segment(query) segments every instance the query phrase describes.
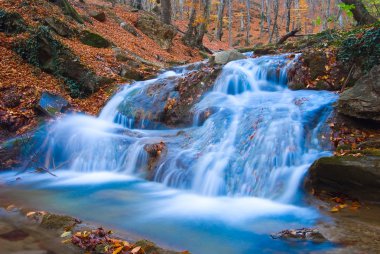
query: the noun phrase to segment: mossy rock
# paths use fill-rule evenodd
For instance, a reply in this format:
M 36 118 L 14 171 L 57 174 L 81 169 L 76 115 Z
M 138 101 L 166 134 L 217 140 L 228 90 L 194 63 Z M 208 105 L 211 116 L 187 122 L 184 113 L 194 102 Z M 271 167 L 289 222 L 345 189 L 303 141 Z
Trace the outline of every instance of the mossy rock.
M 65 15 L 69 16 L 82 25 L 84 22 L 82 18 L 72 5 L 70 3 L 68 0 L 51 0 L 51 2 L 52 2 L 60 7 Z
M 67 227 L 72 225 L 77 222 L 76 221 L 75 219 L 69 216 L 63 215 L 52 214 L 48 213 L 49 214 L 46 214 L 42 217 L 41 226 L 47 229 L 62 229 L 65 227 Z
M 13 49 L 24 59 L 33 65 L 64 80 L 67 90 L 69 90 L 71 97 L 85 97 L 97 91 L 101 85 L 112 82 L 112 80 L 98 76 L 90 69 L 88 67 L 81 63 L 77 56 L 70 50 L 53 37 L 48 27 L 41 26 L 32 31 L 30 36 L 27 40 L 19 41 L 13 45 Z
M 70 37 L 74 35 L 75 33 L 68 25 L 58 19 L 57 19 L 53 17 L 49 17 L 45 19 L 45 24 L 51 28 L 54 32 L 63 37 Z
M 180 254 L 181 252 L 172 251 L 170 250 L 166 250 L 157 246 L 156 244 L 147 240 L 140 240 L 135 243 L 136 246 L 140 246 L 144 252 L 146 254 Z
M 83 44 L 98 48 L 107 48 L 111 46 L 111 43 L 107 40 L 98 34 L 97 34 L 86 30 L 82 32 L 80 36 L 80 40 Z
M 4 10 L 0 9 L 0 32 L 4 32 L 8 34 L 15 34 L 24 32 L 27 30 L 27 26 L 24 21 L 20 14 L 13 12 L 7 12 Z

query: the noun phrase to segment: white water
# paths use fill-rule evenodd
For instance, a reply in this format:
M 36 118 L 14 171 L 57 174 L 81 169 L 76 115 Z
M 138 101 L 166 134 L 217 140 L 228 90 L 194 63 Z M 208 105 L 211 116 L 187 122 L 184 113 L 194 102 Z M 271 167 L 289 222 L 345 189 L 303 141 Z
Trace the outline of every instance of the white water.
M 44 165 L 51 169 L 60 165 L 67 170 L 53 171 L 59 176 L 53 180 L 48 176 L 32 179 L 39 188 L 62 188 L 71 193 L 61 197 L 66 204 L 83 213 L 83 209 L 98 209 L 97 202 L 103 202 L 97 195 L 107 189 L 107 195 L 102 197 L 113 202 L 109 209 L 122 209 L 137 221 L 130 221 L 128 225 L 136 223 L 143 229 L 139 233 L 165 243 L 180 242 L 174 234 L 181 228 L 174 226 L 172 233 L 161 234 L 150 228 L 146 229 L 137 222 L 161 224 L 161 220 L 206 221 L 213 223 L 222 221 L 223 225 L 231 224 L 235 230 L 269 233 L 264 223 L 252 223 L 253 219 L 270 216 L 274 221 L 281 217 L 289 218 L 281 222 L 296 225 L 303 221 L 313 221 L 317 215 L 309 209 L 300 207 L 300 183 L 307 169 L 314 160 L 329 153 L 328 147 L 323 146 L 322 137 L 324 124 L 332 109 L 331 105 L 336 99 L 336 95 L 330 92 L 312 91 L 290 91 L 286 86 L 287 81 L 286 70 L 292 63 L 286 54 L 235 61 L 226 65 L 216 81 L 212 91 L 206 94 L 193 109 L 194 121 L 193 125 L 183 129 L 171 129 L 143 120 L 139 124 L 132 116 L 120 112 L 120 105 L 126 106 L 141 102 L 149 108 L 155 106 L 146 94 L 154 82 L 164 82 L 171 89 L 176 77 L 187 75 L 186 67 L 164 73 L 155 79 L 126 86 L 109 101 L 98 118 L 82 115 L 70 115 L 56 122 L 43 137 L 40 148 L 44 155 Z M 144 149 L 144 145 L 164 142 L 167 146 L 167 152 L 162 158 L 153 173 L 147 172 L 148 154 Z M 84 198 L 71 192 L 83 186 L 99 186 Z M 207 247 L 193 247 L 195 253 L 209 253 Z M 195 234 L 211 237 L 194 225 Z M 89 215 L 90 219 L 104 221 L 106 218 Z M 151 183 L 140 179 L 147 177 L 159 183 Z M 83 205 L 76 208 L 73 200 L 77 199 Z M 193 241 L 182 240 L 182 247 Z M 140 209 L 133 208 L 138 205 L 144 208 L 143 216 Z M 118 212 L 117 219 L 123 218 L 124 214 Z M 242 248 L 238 253 L 251 253 Z M 271 229 L 278 230 L 276 226 L 271 222 Z M 204 120 L 205 112 L 211 115 Z M 221 236 L 217 242 L 226 240 Z M 161 96 L 159 92 L 151 96 Z M 217 253 L 230 253 L 226 250 Z M 129 199 L 131 194 L 136 199 Z

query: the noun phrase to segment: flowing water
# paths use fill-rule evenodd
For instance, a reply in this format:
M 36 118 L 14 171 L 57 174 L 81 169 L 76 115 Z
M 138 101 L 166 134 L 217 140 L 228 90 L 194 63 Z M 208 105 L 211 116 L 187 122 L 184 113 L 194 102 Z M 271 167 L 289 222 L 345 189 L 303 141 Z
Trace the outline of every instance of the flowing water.
M 337 99 L 335 94 L 323 91 L 292 91 L 287 88 L 287 69 L 293 62 L 287 54 L 246 59 L 227 63 L 211 90 L 193 107 L 194 119 L 193 124 L 187 128 L 175 129 L 143 119 L 138 121 L 128 109 L 139 103 L 148 109 L 158 106 L 144 96 L 155 82 L 160 81 L 169 89 L 174 88 L 173 78 L 187 75 L 192 71 L 187 67 L 180 67 L 164 73 L 155 79 L 127 85 L 110 100 L 97 118 L 84 115 L 68 115 L 42 129 L 36 136 L 39 158 L 47 168 L 64 168 L 54 171 L 57 177 L 46 174 L 39 175 L 6 173 L 3 177 L 11 188 L 4 188 L 3 194 L 28 204 L 98 222 L 148 238 L 162 245 L 181 250 L 187 249 L 196 254 L 231 253 L 239 254 L 292 252 L 301 253 L 323 249 L 330 246 L 307 243 L 290 243 L 270 239 L 269 234 L 283 229 L 312 226 L 321 216 L 303 203 L 303 195 L 300 185 L 306 171 L 313 161 L 330 153 L 328 143 L 324 141 L 326 134 L 326 121 L 332 110 L 332 103 Z M 166 145 L 166 149 L 153 172 L 148 169 L 149 155 L 143 147 L 162 142 Z M 20 176 L 22 181 L 11 181 Z

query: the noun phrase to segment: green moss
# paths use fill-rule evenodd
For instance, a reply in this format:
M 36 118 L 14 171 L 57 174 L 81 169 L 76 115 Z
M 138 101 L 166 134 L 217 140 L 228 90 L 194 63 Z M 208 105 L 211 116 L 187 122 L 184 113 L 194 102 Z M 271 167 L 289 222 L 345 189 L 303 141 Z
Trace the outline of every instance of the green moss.
M 348 34 L 347 38 L 343 40 L 340 48 L 337 55 L 339 60 L 346 64 L 350 66 L 354 64 L 362 69 L 366 73 L 374 66 L 380 64 L 380 27 L 374 27 L 370 29 L 363 32 L 357 31 L 354 33 Z
M 83 44 L 98 48 L 106 48 L 111 46 L 111 43 L 107 40 L 98 34 L 97 34 L 86 30 L 81 33 L 80 40 Z
M 48 229 L 61 229 L 67 226 L 69 226 L 75 223 L 75 219 L 69 216 L 60 215 L 54 214 L 45 214 L 42 219 L 41 226 Z

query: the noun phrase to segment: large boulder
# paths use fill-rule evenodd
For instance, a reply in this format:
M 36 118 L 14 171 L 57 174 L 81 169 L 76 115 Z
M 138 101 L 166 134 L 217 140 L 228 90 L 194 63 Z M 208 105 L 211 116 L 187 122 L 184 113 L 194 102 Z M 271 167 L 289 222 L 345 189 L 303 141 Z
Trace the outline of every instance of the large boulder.
M 155 17 L 151 15 L 143 14 L 145 15 L 140 15 L 136 23 L 136 27 L 142 32 L 157 43 L 158 43 L 161 48 L 167 50 L 171 47 L 173 38 L 176 36 L 177 32 L 176 28 L 173 26 L 165 24 Z
M 345 194 L 352 198 L 357 198 L 361 200 L 380 201 L 380 157 L 376 156 L 362 156 L 358 157 L 350 156 L 341 156 L 339 157 L 325 157 L 318 160 L 310 167 L 308 175 L 305 181 L 305 186 L 307 190 L 319 193 L 323 191 L 334 194 Z
M 101 11 L 100 12 L 96 11 L 89 11 L 89 16 L 100 22 L 105 22 L 106 20 L 106 16 L 105 12 Z
M 229 62 L 242 59 L 246 59 L 247 58 L 245 55 L 234 49 L 233 50 L 223 51 L 216 53 L 212 56 L 211 61 L 212 63 L 222 65 L 226 64 Z
M 193 117 L 192 107 L 200 100 L 203 94 L 210 90 L 221 68 L 211 68 L 206 66 L 196 71 L 190 73 L 184 77 L 170 77 L 163 79 L 159 79 L 148 86 L 142 86 L 140 91 L 135 91 L 130 96 L 126 96 L 124 100 L 118 107 L 120 114 L 124 117 L 132 121 L 134 128 L 142 128 L 151 129 L 164 128 L 176 126 L 188 126 L 192 123 Z
M 86 30 L 80 34 L 80 40 L 83 44 L 94 47 L 99 48 L 107 48 L 111 46 L 111 44 L 108 40 L 104 38 L 100 35 Z
M 352 117 L 363 119 L 367 119 L 371 120 L 380 121 L 380 64 L 372 68 L 369 73 L 365 75 L 358 80 L 353 87 L 343 92 L 340 96 L 337 106 L 338 112 L 345 115 Z

